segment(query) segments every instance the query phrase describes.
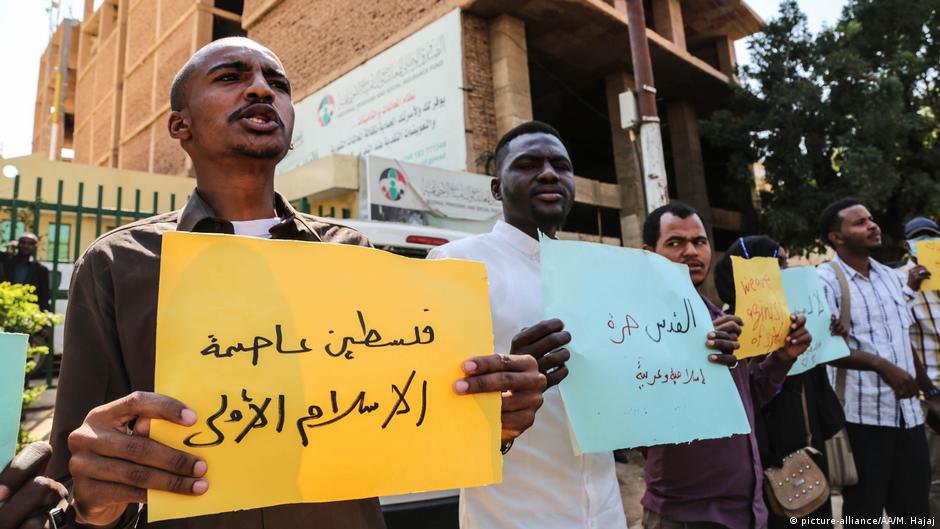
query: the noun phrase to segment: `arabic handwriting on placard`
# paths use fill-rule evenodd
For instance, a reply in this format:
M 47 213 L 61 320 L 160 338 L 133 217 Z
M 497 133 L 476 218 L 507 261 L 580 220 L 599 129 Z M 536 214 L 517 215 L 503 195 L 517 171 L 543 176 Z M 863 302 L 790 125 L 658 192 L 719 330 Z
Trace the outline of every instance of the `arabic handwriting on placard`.
M 655 323 L 655 338 L 651 329 L 651 324 L 646 325 L 645 330 L 648 337 L 654 342 L 659 343 L 662 339 L 663 331 L 674 334 L 684 334 L 689 332 L 693 328 L 697 328 L 697 323 L 692 306 L 691 301 L 687 298 L 683 298 L 683 306 L 685 314 L 684 318 L 684 326 L 682 322 L 683 319 L 678 316 L 677 312 L 673 312 L 672 318 L 676 321 L 667 321 L 665 318 Z
M 399 346 L 428 345 L 435 341 L 435 331 L 431 325 L 413 326 L 414 338 L 397 338 L 385 341 L 378 330 L 367 325 L 362 310 L 356 310 L 357 316 L 362 335 L 361 339 L 350 335 L 342 338 L 338 347 L 328 342 L 324 346 L 325 353 L 332 357 L 350 359 L 354 358 L 350 345 L 360 345 L 371 348 Z M 277 353 L 285 355 L 307 353 L 314 350 L 307 346 L 307 338 L 300 338 L 296 347 L 285 345 L 283 326 L 277 323 L 274 327 L 274 340 L 259 335 L 246 342 L 238 342 L 233 345 L 223 348 L 215 334 L 208 334 L 209 344 L 200 351 L 200 355 L 221 358 L 233 357 L 235 353 L 250 352 L 252 366 L 258 366 L 260 351 L 273 345 Z M 330 329 L 329 334 L 335 334 Z M 427 308 L 423 312 L 430 312 Z
M 242 401 L 247 404 L 248 412 L 254 414 L 244 427 L 234 439 L 235 443 L 239 443 L 254 429 L 266 427 L 269 422 L 266 414 L 268 407 L 272 401 L 272 397 L 266 397 L 260 405 L 254 403 L 255 399 L 249 397 L 247 389 L 242 389 L 241 394 Z M 187 437 L 184 441 L 185 445 L 191 447 L 208 447 L 220 445 L 224 440 L 224 435 L 215 424 L 226 412 L 228 408 L 228 396 L 223 394 L 221 398 L 221 407 L 206 420 L 206 425 L 215 436 L 214 440 L 203 442 L 196 441 L 197 437 L 201 436 L 204 432 L 197 432 Z M 275 430 L 279 433 L 283 430 L 285 410 L 285 395 L 277 395 L 277 413 L 278 417 Z M 229 413 L 227 418 L 222 422 L 229 423 L 238 423 L 245 419 L 245 413 L 238 409 L 232 409 Z
M 655 343 L 659 343 L 662 339 L 663 332 L 674 334 L 684 334 L 697 327 L 697 320 L 691 302 L 688 298 L 683 298 L 684 316 L 679 317 L 679 311 L 673 311 L 671 319 L 664 318 L 659 321 L 643 326 L 646 336 Z M 625 314 L 623 326 L 616 323 L 612 313 L 608 313 L 607 327 L 615 333 L 609 338 L 609 342 L 620 345 L 624 343 L 628 337 L 633 337 L 632 331 L 641 328 L 641 324 L 630 314 Z
M 336 357 L 342 357 L 352 360 L 354 351 L 349 349 L 350 344 L 361 345 L 371 348 L 398 346 L 426 345 L 434 342 L 435 335 L 433 327 L 427 325 L 420 329 L 416 324 L 413 328 L 414 332 L 414 341 L 407 341 L 404 337 L 384 342 L 379 331 L 366 325 L 365 318 L 362 311 L 356 310 L 362 336 L 361 340 L 351 336 L 344 336 L 337 351 L 329 343 L 325 344 L 324 349 L 329 356 Z M 421 338 L 422 334 L 427 336 L 426 340 Z M 329 334 L 334 334 L 334 330 L 330 330 Z M 428 313 L 428 308 L 423 310 Z
M 625 340 L 627 336 L 632 336 L 632 330 L 639 328 L 639 325 L 633 317 L 627 313 L 624 318 L 625 323 L 620 330 L 620 339 L 616 340 L 610 337 L 610 342 L 617 344 L 622 344 Z M 617 325 L 614 322 L 613 314 L 609 314 L 610 318 L 607 325 L 611 330 L 615 330 Z
M 325 427 L 351 417 L 368 415 L 381 409 L 389 409 L 379 429 L 387 429 L 396 417 L 408 414 L 417 415 L 414 425 L 417 429 L 425 423 L 428 405 L 428 383 L 426 379 L 420 381 L 420 395 L 413 397 L 418 391 L 417 372 L 413 369 L 404 385 L 390 384 L 392 402 L 369 399 L 366 391 L 360 391 L 351 399 L 350 404 L 341 406 L 341 400 L 337 390 L 330 390 L 329 405 L 312 404 L 306 406 L 306 414 L 295 420 L 299 443 L 304 447 L 310 445 L 309 430 L 316 428 Z M 201 430 L 190 435 L 184 439 L 183 444 L 189 447 L 213 447 L 221 445 L 226 441 L 227 424 L 239 426 L 231 440 L 238 445 L 254 430 L 268 428 L 274 421 L 274 432 L 282 434 L 287 419 L 286 396 L 281 394 L 261 399 L 250 397 L 246 389 L 241 389 L 241 402 L 236 399 L 230 399 L 227 394 L 220 395 L 220 407 L 205 420 L 205 428 L 209 431 Z
M 661 368 L 656 371 L 653 375 L 647 370 L 643 370 L 638 361 L 635 378 L 639 383 L 638 388 L 642 390 L 647 387 L 672 383 L 673 385 L 706 384 L 706 378 L 702 368 L 678 368 L 680 369 L 671 368 L 667 371 Z

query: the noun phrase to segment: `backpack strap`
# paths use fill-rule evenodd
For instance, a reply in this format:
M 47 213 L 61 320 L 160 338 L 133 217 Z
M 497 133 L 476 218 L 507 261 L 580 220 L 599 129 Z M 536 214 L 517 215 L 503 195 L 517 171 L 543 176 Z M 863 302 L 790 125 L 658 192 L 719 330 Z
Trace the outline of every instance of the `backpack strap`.
M 842 327 L 848 331 L 851 331 L 851 294 L 846 275 L 842 267 L 833 261 L 829 261 L 828 264 L 833 271 L 839 284 L 840 292 L 840 316 L 839 320 Z M 840 402 L 844 404 L 845 397 L 846 375 L 846 370 L 843 368 L 837 368 L 836 383 L 836 393 Z M 845 340 L 848 341 L 848 336 Z

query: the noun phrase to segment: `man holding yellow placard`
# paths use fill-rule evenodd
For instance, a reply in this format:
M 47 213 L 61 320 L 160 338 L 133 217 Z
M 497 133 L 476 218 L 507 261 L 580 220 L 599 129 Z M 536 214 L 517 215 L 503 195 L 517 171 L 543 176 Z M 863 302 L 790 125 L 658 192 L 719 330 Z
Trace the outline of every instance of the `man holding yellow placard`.
M 197 187 L 183 210 L 135 222 L 106 234 L 90 247 L 76 265 L 66 322 L 65 355 L 60 377 L 52 439 L 55 452 L 47 472 L 56 479 L 71 480 L 72 508 L 78 523 L 102 527 L 147 527 L 140 509 L 150 490 L 201 496 L 212 486 L 205 477 L 209 470 L 205 460 L 149 439 L 153 418 L 189 428 L 212 417 L 199 416 L 179 400 L 153 392 L 158 284 L 163 234 L 175 232 L 223 233 L 268 238 L 368 246 L 367 240 L 356 231 L 296 212 L 274 189 L 274 170 L 289 148 L 294 119 L 290 83 L 278 58 L 269 50 L 245 38 L 217 40 L 198 51 L 180 71 L 172 86 L 169 131 L 193 160 Z M 532 357 L 502 358 L 480 350 L 481 355 L 463 362 L 464 379 L 447 381 L 459 395 L 504 392 L 501 441 L 506 443 L 531 425 L 546 382 Z M 377 500 L 373 499 L 287 505 L 164 522 L 164 528 L 214 528 L 309 527 L 344 529 L 375 529 L 385 527 Z M 205 298 L 205 311 L 221 310 Z M 371 332 L 360 343 L 378 343 Z M 303 263 L 312 272 L 317 262 Z M 416 344 L 423 339 L 416 327 Z M 238 283 L 225 286 L 237 290 Z
M 937 265 L 938 244 L 940 240 L 940 228 L 933 220 L 923 217 L 917 217 L 906 222 L 904 235 L 911 256 L 909 261 L 897 270 L 899 277 L 910 287 L 905 292 L 915 323 L 910 329 L 911 342 L 925 369 L 927 378 L 935 386 L 940 384 L 940 293 L 935 284 L 940 275 L 940 269 Z M 937 405 L 940 400 L 940 390 L 933 389 L 924 393 L 923 406 L 927 414 L 926 421 L 930 428 L 926 428 L 931 466 L 930 506 L 932 515 L 940 517 L 940 423 L 940 410 Z

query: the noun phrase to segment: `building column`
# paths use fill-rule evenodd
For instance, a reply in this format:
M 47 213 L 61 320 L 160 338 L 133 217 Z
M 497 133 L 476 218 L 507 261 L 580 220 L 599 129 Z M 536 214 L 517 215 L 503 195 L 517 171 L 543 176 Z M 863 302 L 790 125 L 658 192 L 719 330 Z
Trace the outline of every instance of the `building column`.
M 674 43 L 678 47 L 684 50 L 687 48 L 686 43 L 683 19 L 680 0 L 653 0 L 652 4 L 653 10 L 653 18 L 654 30 L 662 36 Z
M 694 207 L 699 211 L 706 222 L 711 223 L 711 211 L 707 191 L 703 158 L 696 113 L 692 104 L 686 101 L 672 101 L 667 106 L 667 115 L 674 166 L 678 199 Z
M 619 94 L 629 89 L 635 91 L 635 82 L 633 76 L 625 72 L 615 72 L 607 76 L 605 80 L 607 103 L 613 148 L 615 172 L 620 193 L 620 220 L 623 246 L 638 248 L 642 245 L 642 225 L 645 218 L 645 196 L 641 165 L 638 155 L 638 147 L 634 135 L 621 127 Z
M 502 15 L 490 22 L 489 29 L 490 50 L 494 95 L 494 104 L 496 123 L 496 134 L 497 138 L 521 123 L 531 120 L 533 116 L 524 21 L 508 15 Z
M 116 31 L 118 31 L 116 51 L 117 55 L 115 62 L 113 74 L 115 79 L 113 95 L 110 146 L 110 158 L 108 166 L 114 168 L 120 167 L 121 140 L 123 132 L 124 87 L 125 75 L 129 8 L 129 0 L 119 0 L 117 8 L 117 26 Z
M 722 73 L 737 81 L 737 67 L 736 54 L 733 41 L 727 36 L 719 36 L 715 43 L 717 54 L 719 69 Z

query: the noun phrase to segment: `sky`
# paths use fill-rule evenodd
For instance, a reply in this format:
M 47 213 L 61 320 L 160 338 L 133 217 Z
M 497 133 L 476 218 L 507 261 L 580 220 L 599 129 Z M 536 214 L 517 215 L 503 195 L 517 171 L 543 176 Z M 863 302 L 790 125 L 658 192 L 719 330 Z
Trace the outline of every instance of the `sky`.
M 47 10 L 52 0 L 0 0 L 0 66 L 7 81 L 0 84 L 0 100 L 7 102 L 4 118 L 0 119 L 0 156 L 8 158 L 29 154 L 31 150 L 34 111 L 39 71 L 39 60 L 49 39 L 49 15 Z M 799 0 L 800 6 L 807 15 L 811 29 L 816 32 L 824 25 L 833 25 L 847 0 Z M 748 4 L 765 20 L 773 18 L 778 11 L 779 0 L 747 0 Z M 72 18 L 81 19 L 84 0 L 60 0 L 60 20 L 71 12 Z M 739 63 L 746 64 L 748 59 L 744 40 L 736 42 Z M 93 0 L 96 7 L 104 0 Z

